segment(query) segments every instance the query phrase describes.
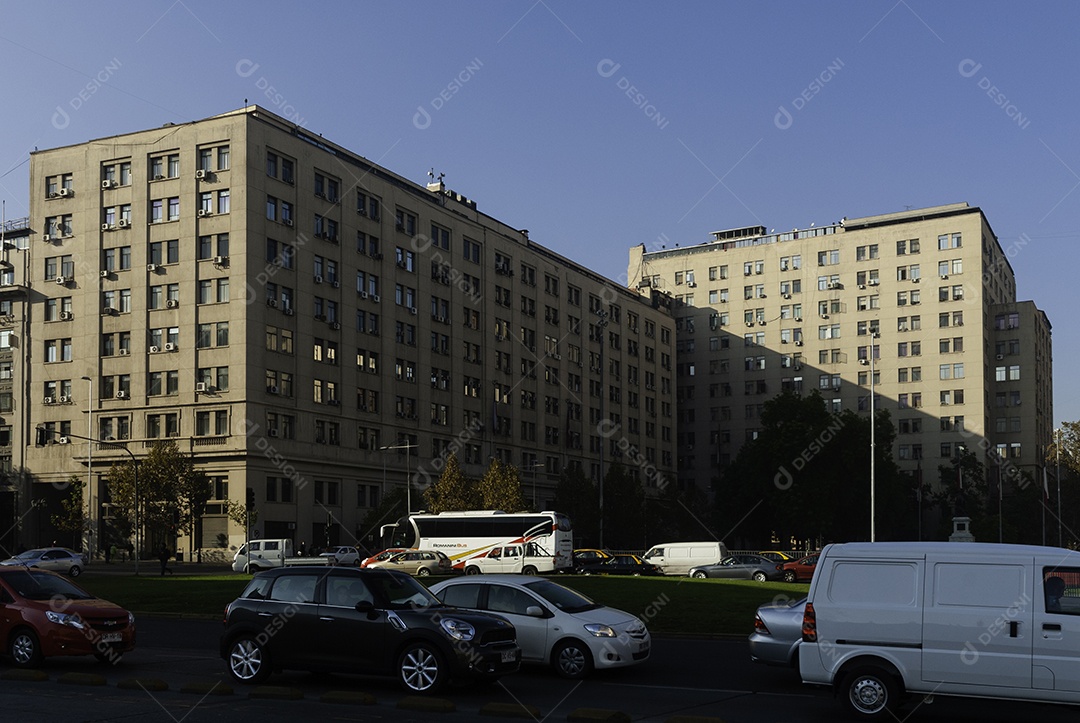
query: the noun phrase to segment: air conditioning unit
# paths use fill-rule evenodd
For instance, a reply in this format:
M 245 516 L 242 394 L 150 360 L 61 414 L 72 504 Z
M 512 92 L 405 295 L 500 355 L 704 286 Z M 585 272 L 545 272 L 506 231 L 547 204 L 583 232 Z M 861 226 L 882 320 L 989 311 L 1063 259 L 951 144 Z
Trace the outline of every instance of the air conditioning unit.
M 268 393 L 273 394 L 278 394 L 279 392 L 279 387 L 276 385 L 272 385 L 267 388 Z
M 789 293 L 787 293 L 782 295 L 785 300 L 790 300 L 792 297 L 793 296 Z
M 198 180 L 205 180 L 208 176 L 209 172 L 204 169 L 196 170 L 195 177 Z
M 65 276 L 57 276 L 54 280 L 56 284 L 61 285 L 66 285 L 68 282 L 68 278 Z
M 102 223 L 101 226 L 101 231 L 106 232 L 112 230 L 112 228 L 111 224 L 107 223 Z
M 112 180 L 101 180 L 101 189 L 108 189 L 113 188 L 115 184 Z
M 803 341 L 799 340 L 794 342 L 796 347 L 797 346 L 799 347 L 803 346 Z
M 335 280 L 331 282 L 332 287 L 336 289 L 341 287 L 340 286 L 340 282 L 336 280 Z
M 267 431 L 267 436 L 272 437 L 277 437 L 278 435 L 278 430 L 275 428 L 268 428 Z
M 290 218 L 283 218 L 282 221 L 283 224 L 289 227 L 293 227 L 293 220 Z
M 69 403 L 70 399 L 67 395 L 63 395 L 58 398 L 58 403 L 62 404 L 66 404 Z
M 786 339 L 781 339 L 781 344 L 787 344 L 790 342 Z
M 207 217 L 212 215 L 212 211 L 208 209 L 200 209 L 197 215 L 200 217 Z
M 108 270 L 101 270 L 100 273 L 101 278 L 109 278 L 111 274 L 112 273 Z
M 292 316 L 296 313 L 292 307 L 286 307 L 283 309 L 283 313 L 287 316 Z
M 156 174 L 153 179 L 154 180 L 162 180 L 166 178 L 164 175 L 160 174 Z
M 381 298 L 380 295 L 376 294 L 372 294 L 371 297 L 372 300 L 377 303 L 381 302 Z
M 946 274 L 941 274 L 939 279 L 946 280 L 950 277 Z
M 875 279 L 872 279 L 868 281 L 869 286 L 874 286 L 879 285 L 879 280 Z
M 197 382 L 195 385 L 195 393 L 203 393 L 208 391 L 208 385 L 204 382 Z
M 866 289 L 866 284 L 859 284 L 858 287 L 858 289 L 862 290 Z
M 177 308 L 179 304 L 179 301 L 175 299 L 167 299 L 166 302 L 166 308 Z
M 691 281 L 687 283 L 687 286 L 690 288 L 696 288 L 697 286 L 696 282 Z
M 314 276 L 314 283 L 319 284 L 323 283 L 323 277 L 319 275 L 315 275 L 317 276 Z
M 794 368 L 795 371 L 799 371 L 802 370 L 802 365 L 800 364 L 795 364 L 793 368 Z
M 219 255 L 212 258 L 215 265 L 223 265 L 228 261 L 228 257 Z
M 54 402 L 54 398 L 52 397 L 45 397 L 43 401 L 44 404 L 49 405 L 53 404 Z
M 919 283 L 920 279 L 920 277 L 915 277 L 910 280 L 914 283 Z
M 825 319 L 825 320 L 829 319 L 829 315 L 825 313 L 822 313 L 820 316 L 821 319 Z
M 341 326 L 342 325 L 338 322 L 331 322 L 329 327 L 333 330 L 340 330 Z
M 156 346 L 157 345 L 153 345 L 149 347 L 149 353 L 156 353 L 160 352 L 160 347 Z
M 70 443 L 70 439 L 66 436 L 62 436 L 57 438 L 57 443 L 60 444 L 65 444 L 65 445 Z
M 128 394 L 126 391 L 120 390 L 122 391 L 118 391 L 115 395 L 117 399 L 123 399 L 127 398 Z
M 122 348 L 118 350 L 118 354 L 121 356 L 126 356 L 130 355 L 130 350 L 126 348 Z
M 866 359 L 859 359 L 859 364 L 864 366 L 869 364 L 868 360 Z
M 326 315 L 322 314 L 318 314 L 313 317 L 318 321 L 325 322 L 327 319 Z
M 275 308 L 277 307 L 277 300 L 272 298 L 268 299 L 267 299 L 266 303 L 268 307 Z
M 156 264 L 150 263 L 152 264 L 147 264 L 146 268 L 147 272 L 154 273 L 158 272 L 159 266 Z
M 754 322 L 746 322 L 746 326 L 749 328 L 754 326 Z
M 410 314 L 414 316 L 417 315 L 417 309 L 414 307 L 410 307 L 409 310 Z
M 59 319 L 65 321 L 73 319 L 73 313 L 68 311 L 64 311 L 59 313 Z
M 74 190 L 67 188 L 60 188 L 57 194 L 61 197 L 70 197 L 74 195 Z
M 43 242 L 51 242 L 53 239 L 54 234 L 44 234 L 42 237 Z
M 995 358 L 999 361 L 1004 359 L 1004 355 L 1002 354 L 997 354 Z
M 175 351 L 177 347 L 175 343 L 169 342 L 164 345 L 164 351 L 169 352 Z
M 368 293 L 363 291 L 359 291 L 358 294 L 359 298 L 363 299 L 367 299 L 368 297 Z

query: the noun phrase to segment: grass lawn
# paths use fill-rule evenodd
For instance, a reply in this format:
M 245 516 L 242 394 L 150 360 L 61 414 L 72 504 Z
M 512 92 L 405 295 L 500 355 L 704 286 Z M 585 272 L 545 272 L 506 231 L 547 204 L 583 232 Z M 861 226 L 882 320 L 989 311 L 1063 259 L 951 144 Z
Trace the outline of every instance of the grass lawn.
M 808 588 L 808 584 L 764 583 L 664 577 L 665 578 L 563 575 L 551 578 L 581 592 L 595 601 L 630 612 L 642 618 L 653 633 L 750 635 L 754 613 L 759 605 L 769 602 L 802 599 Z M 225 606 L 240 594 L 250 577 L 242 574 L 166 576 L 146 575 L 141 577 L 85 573 L 77 582 L 94 594 L 134 611 L 146 613 L 178 613 L 221 616 Z M 432 583 L 440 578 L 427 578 Z

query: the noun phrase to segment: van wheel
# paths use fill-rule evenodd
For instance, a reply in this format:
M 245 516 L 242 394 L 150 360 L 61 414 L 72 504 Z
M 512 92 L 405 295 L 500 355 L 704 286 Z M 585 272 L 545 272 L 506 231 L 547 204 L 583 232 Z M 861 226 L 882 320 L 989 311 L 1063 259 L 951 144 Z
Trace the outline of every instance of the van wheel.
M 785 571 L 783 577 L 784 582 L 792 583 L 796 582 L 796 574 L 792 571 Z
M 892 717 L 900 694 L 899 685 L 895 677 L 879 668 L 873 667 L 861 667 L 853 670 L 845 676 L 841 689 L 846 706 L 857 717 L 868 720 L 877 720 Z

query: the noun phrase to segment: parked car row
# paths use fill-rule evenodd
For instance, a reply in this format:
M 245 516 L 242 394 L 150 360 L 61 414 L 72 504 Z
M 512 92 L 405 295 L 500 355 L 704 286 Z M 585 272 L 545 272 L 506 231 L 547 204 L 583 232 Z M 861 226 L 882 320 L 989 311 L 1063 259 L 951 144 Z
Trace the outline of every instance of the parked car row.
M 278 568 L 256 574 L 238 598 L 227 606 L 219 651 L 232 677 L 239 683 L 258 683 L 282 669 L 363 673 L 395 677 L 407 691 L 425 694 L 438 690 L 451 681 L 489 681 L 517 671 L 522 663 L 549 665 L 562 677 L 578 679 L 595 670 L 636 664 L 648 659 L 652 643 L 646 625 L 633 615 L 601 605 L 548 579 L 521 575 L 491 575 L 453 578 L 439 582 L 429 590 L 405 573 L 383 568 Z

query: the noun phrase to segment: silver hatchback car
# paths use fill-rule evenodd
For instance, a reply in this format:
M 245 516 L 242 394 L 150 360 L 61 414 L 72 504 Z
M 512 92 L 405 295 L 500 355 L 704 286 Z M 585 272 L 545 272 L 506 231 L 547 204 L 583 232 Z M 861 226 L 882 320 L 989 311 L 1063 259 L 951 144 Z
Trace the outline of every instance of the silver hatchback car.
M 28 550 L 0 563 L 4 565 L 32 567 L 56 572 L 75 577 L 81 574 L 86 565 L 85 555 L 66 548 L 58 547 L 50 547 Z

